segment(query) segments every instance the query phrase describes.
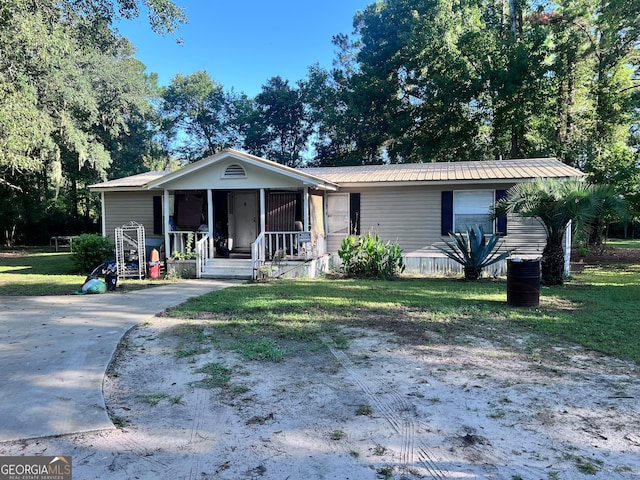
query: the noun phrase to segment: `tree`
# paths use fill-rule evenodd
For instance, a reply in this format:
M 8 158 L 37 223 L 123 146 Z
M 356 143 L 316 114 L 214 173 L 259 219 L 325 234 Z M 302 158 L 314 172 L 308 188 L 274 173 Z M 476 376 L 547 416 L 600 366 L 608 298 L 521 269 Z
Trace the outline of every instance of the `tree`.
M 211 155 L 224 148 L 239 147 L 242 143 L 241 122 L 239 118 L 243 102 L 247 102 L 246 95 L 237 95 L 233 92 L 225 92 L 222 85 L 212 80 L 206 71 L 199 71 L 189 75 L 178 74 L 173 78 L 170 86 L 162 92 L 162 108 L 165 118 L 167 131 L 174 137 L 180 138 L 176 149 L 185 160 L 192 161 Z
M 335 37 L 337 65 L 331 72 L 312 70 L 307 82 L 327 103 L 311 102 L 317 133 L 317 163 L 361 163 L 447 161 L 508 157 L 554 156 L 589 173 L 593 182 L 608 182 L 624 176 L 630 191 L 634 189 L 638 155 L 630 135 L 638 125 L 638 56 L 640 0 L 563 0 L 549 5 L 531 1 L 501 0 L 483 1 L 415 0 L 386 0 L 373 3 L 354 17 L 354 39 L 341 34 Z
M 299 83 L 304 103 L 308 106 L 310 114 L 310 125 L 313 130 L 311 137 L 311 145 L 315 153 L 315 162 L 325 166 L 356 165 L 367 163 L 367 157 L 362 153 L 363 142 L 366 138 L 362 131 L 362 116 L 357 113 L 352 100 L 354 92 L 350 87 L 347 80 L 349 73 L 344 70 L 337 68 L 330 71 L 315 65 L 309 68 L 307 78 Z M 376 148 L 373 153 L 378 153 Z
M 301 89 L 290 87 L 289 82 L 279 77 L 273 77 L 262 87 L 262 91 L 257 95 L 254 101 L 254 113 L 247 119 L 248 126 L 245 137 L 244 146 L 253 154 L 267 157 L 285 165 L 293 167 L 298 166 L 304 162 L 303 154 L 312 131 L 309 113 L 303 100 Z
M 566 231 L 571 222 L 575 231 L 588 231 L 592 226 L 594 221 L 607 213 L 623 212 L 625 204 L 610 185 L 589 184 L 580 180 L 537 179 L 531 182 L 517 184 L 508 190 L 505 198 L 498 201 L 495 206 L 494 215 L 516 214 L 525 218 L 537 218 L 545 228 L 547 240 L 542 257 L 542 282 L 548 285 L 562 284 L 564 275 L 564 251 L 563 242 Z
M 142 73 L 144 68 L 133 56 L 134 48 L 111 27 L 113 20 L 119 17 L 132 18 L 138 14 L 137 8 L 140 3 L 148 7 L 152 28 L 162 32 L 171 31 L 186 17 L 169 0 L 150 0 L 117 2 L 109 0 L 64 1 L 42 0 L 0 0 L 0 200 L 10 199 L 13 204 L 1 204 L 0 224 L 4 231 L 14 232 L 22 226 L 24 237 L 30 224 L 37 224 L 31 241 L 47 235 L 51 220 L 61 208 L 69 209 L 75 221 L 70 227 L 74 230 L 80 228 L 78 222 L 80 205 L 89 207 L 82 194 L 88 184 L 105 177 L 111 161 L 112 140 L 126 132 L 133 119 L 144 117 L 150 110 L 150 91 Z M 24 205 L 24 210 L 20 207 L 14 209 L 9 205 Z
M 336 89 L 336 106 L 341 116 L 325 117 L 326 125 L 339 127 L 341 118 L 348 118 L 357 133 L 353 140 L 362 163 L 444 161 L 536 155 L 549 145 L 538 132 L 547 124 L 539 120 L 548 110 L 551 80 L 548 70 L 548 25 L 529 20 L 533 7 L 521 2 L 477 2 L 466 0 L 460 2 L 421 0 L 388 0 L 371 4 L 354 18 L 356 41 L 350 41 L 343 35 L 334 38 L 334 44 L 339 48 L 337 67 L 328 78 Z M 324 148 L 332 153 L 340 148 Z

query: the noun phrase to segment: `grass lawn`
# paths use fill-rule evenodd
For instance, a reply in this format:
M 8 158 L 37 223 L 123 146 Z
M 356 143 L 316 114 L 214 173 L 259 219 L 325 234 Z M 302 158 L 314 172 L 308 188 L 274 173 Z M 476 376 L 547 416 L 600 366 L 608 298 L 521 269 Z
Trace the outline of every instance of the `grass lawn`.
M 70 253 L 34 252 L 23 251 L 18 253 L 0 250 L 0 295 L 21 296 L 62 295 L 72 294 L 80 289 L 88 276 L 78 274 Z M 119 282 L 120 290 L 132 290 L 167 283 L 163 280 L 143 281 L 129 279 Z
M 195 298 L 168 314 L 174 316 L 207 320 L 207 328 L 214 330 L 219 340 L 244 351 L 277 349 L 278 341 L 301 340 L 320 343 L 320 333 L 334 330 L 338 324 L 361 326 L 391 330 L 411 341 L 424 344 L 444 338 L 449 341 L 466 341 L 475 336 L 487 338 L 500 342 L 515 334 L 530 341 L 532 354 L 542 354 L 559 341 L 573 342 L 593 350 L 640 363 L 640 321 L 637 310 L 640 293 L 640 264 L 613 263 L 599 266 L 588 265 L 563 286 L 541 288 L 540 308 L 519 308 L 506 305 L 506 280 L 486 280 L 470 282 L 447 278 L 405 278 L 395 281 L 367 281 L 338 279 L 286 280 L 269 283 L 243 285 Z M 0 251 L 0 295 L 52 295 L 71 294 L 79 289 L 86 277 L 75 273 L 70 253 L 28 253 L 18 255 Z M 126 280 L 124 291 L 168 282 Z M 639 242 L 618 247 L 635 248 Z
M 31 253 L 11 255 L 4 253 L 0 258 L 0 295 L 30 295 L 34 296 L 47 295 L 59 295 L 70 294 L 79 289 L 84 282 L 86 275 L 79 275 L 74 266 L 70 253 Z
M 640 321 L 637 314 L 637 303 L 640 296 L 640 265 L 620 265 L 588 268 L 561 287 L 541 287 L 541 303 L 539 308 L 510 307 L 506 303 L 506 282 L 490 280 L 469 283 L 458 279 L 420 278 L 391 281 L 370 281 L 335 279 L 299 280 L 285 280 L 264 284 L 249 284 L 227 289 L 196 298 L 169 312 L 171 316 L 207 320 L 207 329 L 219 345 L 232 347 L 242 353 L 251 348 L 258 342 L 284 345 L 289 340 L 303 340 L 319 343 L 321 333 L 334 330 L 338 324 L 378 328 L 395 332 L 410 341 L 422 344 L 438 341 L 470 342 L 475 336 L 506 344 L 516 336 L 527 340 L 532 356 L 553 353 L 553 347 L 559 342 L 571 342 L 616 357 L 640 363 Z

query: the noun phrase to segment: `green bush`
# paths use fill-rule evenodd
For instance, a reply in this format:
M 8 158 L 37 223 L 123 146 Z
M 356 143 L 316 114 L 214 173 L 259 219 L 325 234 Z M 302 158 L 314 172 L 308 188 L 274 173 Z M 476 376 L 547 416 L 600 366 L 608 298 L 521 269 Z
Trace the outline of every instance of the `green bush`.
M 391 279 L 400 275 L 405 269 L 401 249 L 398 244 L 392 244 L 388 242 L 383 242 L 377 234 L 373 235 L 369 233 L 357 237 L 348 237 L 343 240 L 338 254 L 342 262 L 342 271 L 350 278 L 378 278 Z
M 114 246 L 108 238 L 95 234 L 83 234 L 73 241 L 73 260 L 76 266 L 81 273 L 89 273 L 95 268 L 105 261 L 114 258 L 113 253 Z

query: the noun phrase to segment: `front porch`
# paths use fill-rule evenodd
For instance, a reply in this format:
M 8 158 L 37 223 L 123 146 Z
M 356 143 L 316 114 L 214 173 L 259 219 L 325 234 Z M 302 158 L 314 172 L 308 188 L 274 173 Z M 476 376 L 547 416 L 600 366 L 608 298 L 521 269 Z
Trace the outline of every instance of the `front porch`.
M 259 198 L 256 215 L 252 215 L 251 207 L 245 208 L 244 217 L 259 218 L 260 231 L 250 243 L 243 239 L 255 231 L 258 223 L 238 216 L 237 197 L 250 202 L 251 192 L 244 191 L 240 193 L 207 191 L 207 203 L 200 213 L 207 221 L 197 229 L 183 229 L 180 216 L 164 213 L 164 218 L 169 218 L 169 229 L 165 235 L 165 251 L 171 252 L 171 257 L 193 260 L 195 264 L 195 278 L 228 278 L 261 279 L 280 277 L 313 277 L 326 271 L 329 267 L 325 238 L 310 226 L 311 218 L 322 217 L 322 196 L 316 196 L 312 202 L 306 187 L 302 192 L 257 191 L 255 197 Z M 220 199 L 222 194 L 225 199 L 224 214 L 220 213 L 220 207 L 216 208 L 216 198 Z M 180 193 L 164 191 L 165 205 L 169 204 L 171 196 L 175 197 Z M 269 231 L 270 226 L 282 227 L 291 225 L 292 229 Z M 192 196 L 205 193 L 195 191 L 188 193 Z M 316 225 L 322 226 L 322 220 L 316 220 Z M 195 219 L 194 211 L 188 215 Z
M 326 251 L 324 224 L 324 191 L 337 191 L 337 185 L 307 173 L 255 156 L 232 150 L 226 150 L 148 182 L 146 188 L 163 194 L 154 203 L 154 232 L 163 236 L 165 251 L 168 257 L 190 258 L 196 262 L 196 276 L 240 276 L 253 279 L 268 268 L 264 265 L 285 262 L 311 263 L 324 256 Z

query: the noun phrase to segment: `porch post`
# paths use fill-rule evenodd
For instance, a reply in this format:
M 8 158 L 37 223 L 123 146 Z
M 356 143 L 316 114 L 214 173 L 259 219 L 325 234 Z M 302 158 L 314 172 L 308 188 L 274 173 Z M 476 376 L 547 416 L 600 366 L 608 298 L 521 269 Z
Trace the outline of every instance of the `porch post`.
M 304 228 L 303 228 L 305 232 L 309 231 L 309 187 L 305 186 L 303 190 L 303 216 Z
M 108 234 L 106 230 L 106 214 L 105 197 L 105 193 L 101 192 L 101 222 L 102 236 L 107 238 Z
M 208 248 L 209 256 L 214 258 L 214 228 L 213 195 L 212 190 L 208 188 L 207 193 L 208 219 L 209 244 Z
M 261 187 L 260 192 L 260 233 L 265 232 L 266 226 L 266 200 L 265 189 Z
M 165 247 L 165 258 L 171 257 L 170 232 L 170 224 L 169 191 L 165 188 L 163 195 L 163 209 L 164 225 Z

